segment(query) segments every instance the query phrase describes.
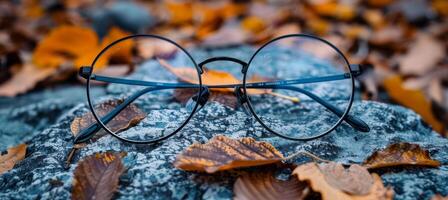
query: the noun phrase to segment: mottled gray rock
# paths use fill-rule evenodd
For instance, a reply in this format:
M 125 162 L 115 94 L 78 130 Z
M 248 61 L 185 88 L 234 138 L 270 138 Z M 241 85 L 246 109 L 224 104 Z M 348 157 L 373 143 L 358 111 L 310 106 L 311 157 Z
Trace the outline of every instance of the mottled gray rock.
M 69 128 L 72 120 L 88 110 L 86 104 L 78 104 L 58 117 L 56 121 L 37 133 L 27 143 L 29 144 L 27 157 L 12 170 L 0 176 L 0 199 L 24 198 L 29 199 L 66 199 L 70 197 L 73 174 L 77 162 L 84 157 L 100 151 L 125 151 L 129 153 L 123 161 L 128 169 L 121 179 L 119 191 L 117 195 L 117 199 L 232 199 L 232 186 L 241 170 L 217 173 L 212 175 L 180 171 L 172 166 L 176 154 L 195 142 L 204 143 L 217 134 L 224 134 L 232 138 L 251 137 L 270 142 L 286 156 L 301 150 L 307 150 L 325 159 L 348 163 L 360 163 L 373 152 L 395 142 L 407 142 L 416 143 L 429 150 L 433 158 L 441 161 L 443 165 L 438 169 L 420 168 L 395 169 L 391 171 L 380 171 L 385 184 L 394 187 L 396 199 L 427 199 L 436 194 L 448 195 L 448 140 L 441 137 L 424 124 L 419 116 L 412 111 L 398 106 L 366 101 L 356 101 L 350 113 L 364 119 L 372 127 L 369 133 L 358 132 L 345 123 L 327 136 L 309 142 L 296 142 L 283 139 L 271 134 L 240 110 L 234 110 L 214 102 L 210 102 L 192 118 L 188 125 L 177 134 L 161 143 L 150 145 L 135 145 L 123 143 L 108 134 L 78 152 L 69 170 L 63 169 L 66 154 L 72 145 L 73 138 Z M 161 120 L 183 114 L 178 112 L 158 112 Z M 229 54 L 247 58 L 247 54 L 243 54 L 237 50 L 229 50 Z M 33 109 L 41 102 L 31 102 L 26 106 Z M 307 158 L 298 158 L 295 162 L 299 163 L 309 161 Z M 58 104 L 54 102 L 44 102 L 42 107 Z M 142 70 L 131 76 L 144 76 Z M 226 54 L 226 50 L 222 50 L 217 53 Z M 201 57 L 202 53 L 198 52 L 195 56 Z M 137 126 L 138 131 L 146 128 Z

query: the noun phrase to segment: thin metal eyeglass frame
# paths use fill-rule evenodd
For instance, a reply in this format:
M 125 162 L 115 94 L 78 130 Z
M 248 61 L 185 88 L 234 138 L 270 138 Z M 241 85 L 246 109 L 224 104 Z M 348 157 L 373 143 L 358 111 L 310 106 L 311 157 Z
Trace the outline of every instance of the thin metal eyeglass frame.
M 198 94 L 202 94 L 204 88 L 238 88 L 242 87 L 244 92 L 243 96 L 252 114 L 261 125 L 269 131 L 280 137 L 292 140 L 306 141 L 321 137 L 331 132 L 345 120 L 354 128 L 360 131 L 366 132 L 370 130 L 367 124 L 357 117 L 348 115 L 350 109 L 353 102 L 354 92 L 354 80 L 353 76 L 360 75 L 359 65 L 356 70 L 352 69 L 345 56 L 333 45 L 327 41 L 311 35 L 301 34 L 294 34 L 281 36 L 270 41 L 258 49 L 253 55 L 248 63 L 234 58 L 226 57 L 218 57 L 210 58 L 202 62 L 198 65 L 189 53 L 178 44 L 166 38 L 160 36 L 143 34 L 145 35 L 133 35 L 116 40 L 101 51 L 94 60 L 91 66 L 95 66 L 95 64 L 101 55 L 114 45 L 122 41 L 138 37 L 144 37 L 160 39 L 170 43 L 174 45 L 184 52 L 193 62 L 198 73 L 199 84 L 181 83 L 166 83 L 143 81 L 101 76 L 93 74 L 93 67 L 82 67 L 79 72 L 80 76 L 87 79 L 87 93 L 89 106 L 95 118 L 99 124 L 93 124 L 87 128 L 81 131 L 75 139 L 75 143 L 85 142 L 93 136 L 98 130 L 102 128 L 115 137 L 123 141 L 138 144 L 145 144 L 158 142 L 174 135 L 184 127 L 192 117 L 199 107 L 199 103 L 197 101 L 191 113 L 183 123 L 173 132 L 162 137 L 156 139 L 144 141 L 127 139 L 119 136 L 108 128 L 104 123 L 107 123 L 115 116 L 136 99 L 142 95 L 155 90 L 182 88 L 199 88 Z M 350 72 L 344 74 L 321 77 L 265 82 L 251 83 L 246 83 L 246 78 L 248 67 L 258 52 L 271 43 L 287 37 L 307 37 L 319 40 L 327 44 L 339 53 L 344 59 Z M 337 123 L 329 130 L 316 136 L 305 138 L 294 138 L 283 135 L 269 128 L 258 116 L 254 110 L 247 93 L 246 88 L 281 89 L 292 90 L 306 95 L 324 106 L 335 114 L 340 117 Z M 90 80 L 130 85 L 149 86 L 131 95 L 112 111 L 104 116 L 100 119 L 96 113 L 91 101 L 90 92 Z M 311 92 L 295 87 L 287 85 L 341 80 L 351 78 L 352 88 L 349 104 L 345 112 L 341 111 L 338 107 L 332 105 Z M 201 74 L 203 73 L 203 67 L 206 63 L 223 60 L 235 62 L 242 65 L 243 80 L 243 84 L 211 85 L 202 86 Z

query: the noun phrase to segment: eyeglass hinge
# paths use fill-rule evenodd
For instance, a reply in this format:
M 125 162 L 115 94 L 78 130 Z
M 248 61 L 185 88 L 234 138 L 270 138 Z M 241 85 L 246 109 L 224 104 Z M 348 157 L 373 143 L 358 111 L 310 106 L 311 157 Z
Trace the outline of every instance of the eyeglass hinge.
M 92 71 L 92 67 L 88 66 L 84 66 L 80 67 L 80 68 L 78 72 L 78 75 L 86 79 L 88 79 Z
M 350 67 L 352 71 L 351 72 L 352 76 L 356 76 L 354 77 L 361 75 L 362 73 L 361 65 L 359 64 L 351 64 Z

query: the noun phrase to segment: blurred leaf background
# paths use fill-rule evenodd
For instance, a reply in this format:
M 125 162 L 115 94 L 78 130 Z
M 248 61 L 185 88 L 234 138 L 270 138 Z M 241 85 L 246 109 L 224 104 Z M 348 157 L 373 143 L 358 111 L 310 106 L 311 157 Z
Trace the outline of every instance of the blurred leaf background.
M 448 114 L 448 0 L 269 0 L 197 1 L 161 0 L 154 1 L 74 0 L 57 1 L 53 0 L 13 0 L 0 2 L 0 96 L 11 98 L 37 90 L 61 84 L 82 84 L 81 80 L 77 78 L 77 69 L 82 65 L 89 65 L 100 50 L 112 41 L 133 33 L 152 33 L 167 37 L 186 47 L 206 47 L 215 48 L 246 44 L 257 46 L 277 36 L 292 33 L 306 33 L 320 36 L 332 42 L 346 54 L 351 63 L 369 64 L 360 78 L 363 99 L 399 104 L 412 109 L 421 115 L 424 120 L 442 135 L 447 136 Z M 100 61 L 108 73 L 129 73 L 128 64 L 133 62 L 132 46 L 110 54 Z M 145 46 L 145 53 L 156 54 L 170 51 L 161 46 Z

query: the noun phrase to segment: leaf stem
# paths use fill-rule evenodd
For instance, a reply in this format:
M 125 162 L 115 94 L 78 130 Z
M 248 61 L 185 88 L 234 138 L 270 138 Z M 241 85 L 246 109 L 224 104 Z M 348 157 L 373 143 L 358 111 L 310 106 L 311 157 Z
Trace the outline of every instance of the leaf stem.
M 332 161 L 320 158 L 317 156 L 307 151 L 302 150 L 300 151 L 299 151 L 290 155 L 289 156 L 284 158 L 283 161 L 290 160 L 291 160 L 298 156 L 303 155 L 307 156 L 311 158 L 315 161 L 318 161 L 328 163 Z
M 285 95 L 279 93 L 271 92 L 272 91 L 266 93 L 280 98 L 281 98 L 289 100 L 295 103 L 299 103 L 300 101 L 300 99 L 296 97 L 293 97 Z

